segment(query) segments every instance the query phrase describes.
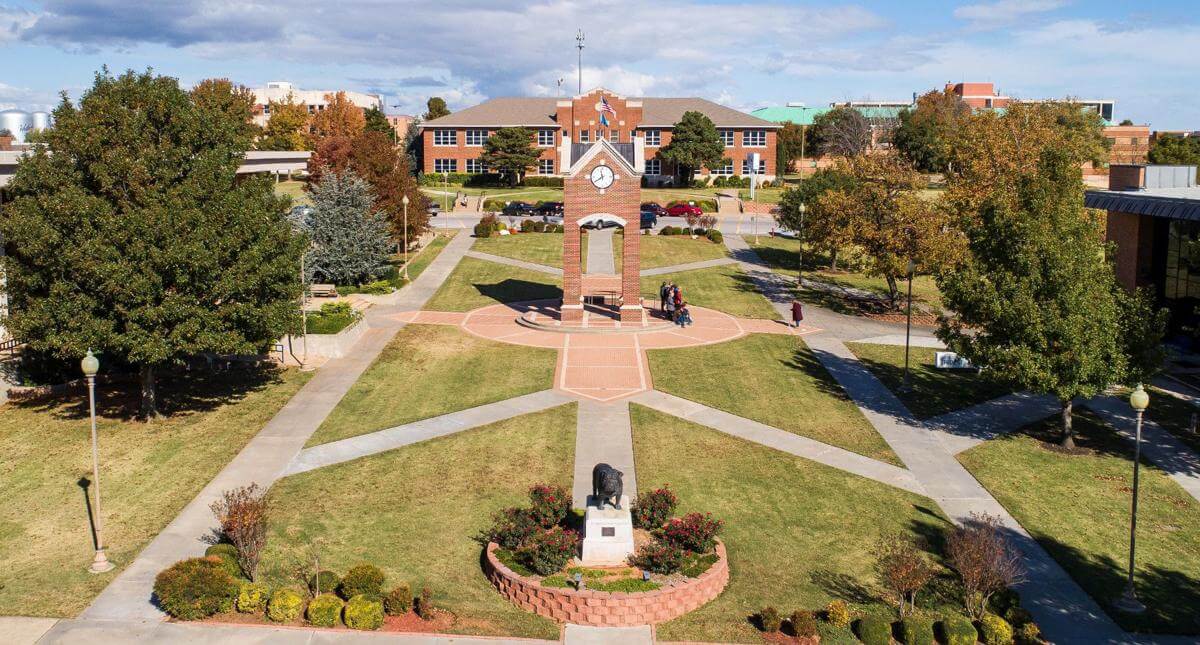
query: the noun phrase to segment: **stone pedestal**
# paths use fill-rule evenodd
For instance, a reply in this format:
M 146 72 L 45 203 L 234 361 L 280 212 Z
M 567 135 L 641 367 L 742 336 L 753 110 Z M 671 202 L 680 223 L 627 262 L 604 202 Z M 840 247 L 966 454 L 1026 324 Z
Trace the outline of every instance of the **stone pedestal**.
M 634 551 L 633 529 L 628 496 L 622 496 L 620 500 L 621 509 L 617 510 L 608 505 L 602 510 L 597 507 L 593 499 L 589 496 L 585 513 L 585 526 L 582 551 L 582 565 L 589 566 L 623 565 Z

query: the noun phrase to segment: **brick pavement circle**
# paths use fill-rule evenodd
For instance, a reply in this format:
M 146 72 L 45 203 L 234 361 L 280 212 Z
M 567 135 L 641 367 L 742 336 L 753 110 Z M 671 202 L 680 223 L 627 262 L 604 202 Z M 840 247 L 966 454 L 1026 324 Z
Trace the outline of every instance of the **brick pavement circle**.
M 600 401 L 613 401 L 652 389 L 652 382 L 645 350 L 683 348 L 727 342 L 752 333 L 771 333 L 793 335 L 811 334 L 821 330 L 809 326 L 791 327 L 780 321 L 739 318 L 712 309 L 689 305 L 694 324 L 684 328 L 676 326 L 618 333 L 603 333 L 594 328 L 576 333 L 535 329 L 519 324 L 518 319 L 523 315 L 536 313 L 542 316 L 553 316 L 558 302 L 538 301 L 490 305 L 465 313 L 417 311 L 397 315 L 405 322 L 454 325 L 475 336 L 506 343 L 559 350 L 554 387 L 562 391 Z

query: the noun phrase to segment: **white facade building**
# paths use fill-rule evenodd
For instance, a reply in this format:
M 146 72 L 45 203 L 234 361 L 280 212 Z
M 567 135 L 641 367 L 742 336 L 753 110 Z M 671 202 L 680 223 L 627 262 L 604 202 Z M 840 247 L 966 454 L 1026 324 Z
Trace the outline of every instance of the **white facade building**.
M 291 82 L 272 81 L 262 88 L 252 88 L 255 100 L 255 122 L 259 125 L 265 125 L 270 116 L 269 105 L 271 101 L 279 102 L 286 100 L 290 93 L 293 103 L 305 105 L 310 114 L 323 110 L 328 104 L 327 96 L 334 94 L 340 90 L 299 90 Z M 344 91 L 347 99 L 352 103 L 365 110 L 372 108 L 384 109 L 384 101 L 380 95 L 349 91 Z

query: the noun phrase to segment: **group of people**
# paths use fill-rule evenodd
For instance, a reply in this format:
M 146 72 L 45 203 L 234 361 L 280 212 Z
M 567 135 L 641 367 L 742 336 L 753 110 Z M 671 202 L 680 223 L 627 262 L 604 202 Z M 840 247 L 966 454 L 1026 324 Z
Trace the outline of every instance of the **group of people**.
M 660 308 L 670 320 L 682 327 L 694 324 L 688 308 L 687 302 L 683 299 L 681 289 L 674 283 L 664 281 L 660 287 Z

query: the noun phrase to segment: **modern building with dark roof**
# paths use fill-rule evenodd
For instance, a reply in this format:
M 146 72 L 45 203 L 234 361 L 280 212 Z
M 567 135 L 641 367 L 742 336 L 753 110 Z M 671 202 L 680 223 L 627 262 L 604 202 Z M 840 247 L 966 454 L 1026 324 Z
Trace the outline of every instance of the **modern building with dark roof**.
M 1169 166 L 1130 164 L 1115 164 L 1110 167 L 1108 190 L 1090 190 L 1085 193 L 1085 206 L 1108 211 L 1105 237 L 1116 246 L 1115 264 L 1117 279 L 1126 289 L 1145 288 L 1154 293 L 1158 300 L 1172 311 L 1172 327 L 1195 326 L 1199 321 L 1197 309 L 1200 304 L 1200 244 L 1200 194 L 1196 166 Z
M 673 127 L 687 111 L 697 111 L 709 117 L 716 125 L 726 147 L 725 163 L 721 167 L 701 170 L 700 176 L 750 175 L 752 155 L 758 159 L 757 175 L 771 180 L 776 176 L 775 157 L 776 133 L 780 125 L 701 98 L 624 97 L 599 87 L 584 94 L 569 98 L 539 97 L 513 97 L 497 98 L 421 124 L 424 173 L 480 173 L 488 172 L 481 159 L 484 141 L 497 129 L 505 127 L 524 127 L 533 130 L 536 145 L 543 150 L 535 175 L 561 175 L 573 163 L 574 144 L 587 144 L 602 138 L 612 143 L 631 146 L 634 167 L 652 183 L 669 182 L 675 170 L 658 157 L 658 150 L 670 142 Z

